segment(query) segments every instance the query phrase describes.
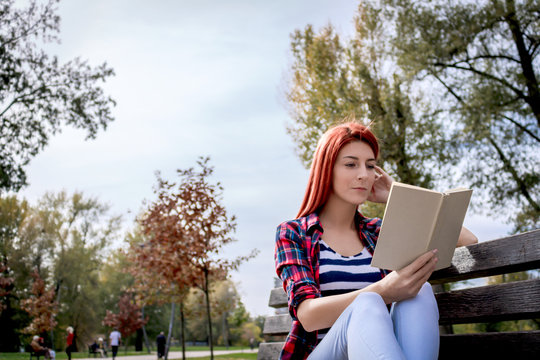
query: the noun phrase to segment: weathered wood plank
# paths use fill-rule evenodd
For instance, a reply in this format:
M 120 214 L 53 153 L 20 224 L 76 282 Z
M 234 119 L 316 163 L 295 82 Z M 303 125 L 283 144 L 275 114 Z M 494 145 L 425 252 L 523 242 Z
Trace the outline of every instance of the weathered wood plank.
M 271 292 L 269 302 L 269 306 L 275 308 L 287 307 L 288 306 L 287 295 L 283 289 L 282 287 L 278 287 L 271 290 Z
M 512 320 L 536 318 L 540 318 L 540 279 L 529 280 L 485 286 L 474 288 L 459 290 L 436 294 L 436 298 L 439 306 L 440 324 L 449 324 L 470 323 L 494 321 Z
M 430 283 L 435 284 L 508 273 L 528 270 L 540 268 L 540 229 L 508 237 L 458 248 L 456 250 L 450 267 L 434 272 L 430 279 Z
M 275 342 L 271 343 L 260 343 L 258 351 L 257 360 L 276 360 L 278 359 L 284 344 L 284 342 Z
M 264 327 L 263 334 L 268 335 L 284 335 L 288 334 L 288 333 L 291 328 L 292 324 L 292 320 L 289 314 L 284 314 L 280 315 L 272 315 L 267 317 L 265 321 Z
M 533 331 L 529 332 L 512 332 L 473 334 L 455 335 L 441 335 L 440 342 L 439 360 L 453 360 L 457 359 L 461 360 L 496 359 L 538 359 L 540 352 L 540 331 Z

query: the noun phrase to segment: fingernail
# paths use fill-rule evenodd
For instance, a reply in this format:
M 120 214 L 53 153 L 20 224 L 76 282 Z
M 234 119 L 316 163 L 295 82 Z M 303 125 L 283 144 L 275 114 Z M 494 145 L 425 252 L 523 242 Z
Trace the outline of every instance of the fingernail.
M 432 249 L 432 253 L 436 254 L 438 251 L 438 249 L 434 249 L 433 251 Z

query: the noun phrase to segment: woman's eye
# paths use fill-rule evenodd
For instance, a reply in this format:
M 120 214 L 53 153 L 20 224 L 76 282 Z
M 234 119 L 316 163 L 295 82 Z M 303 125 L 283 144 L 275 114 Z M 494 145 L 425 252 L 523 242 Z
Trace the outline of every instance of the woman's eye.
M 357 165 L 354 163 L 346 163 L 345 166 L 348 167 L 354 167 Z
M 369 164 L 365 166 L 369 169 L 375 169 L 375 165 Z

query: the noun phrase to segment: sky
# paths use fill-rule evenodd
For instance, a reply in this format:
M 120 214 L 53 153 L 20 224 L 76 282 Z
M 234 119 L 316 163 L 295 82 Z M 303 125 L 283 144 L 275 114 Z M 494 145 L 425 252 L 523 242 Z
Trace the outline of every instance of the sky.
M 223 200 L 228 212 L 237 216 L 236 243 L 227 246 L 222 254 L 229 258 L 249 253 L 252 248 L 261 252 L 231 275 L 247 309 L 253 315 L 266 315 L 274 312 L 267 304 L 275 276 L 273 257 L 275 230 L 279 223 L 294 218 L 303 196 L 308 174 L 295 153 L 293 139 L 285 130 L 292 120 L 287 110 L 285 95 L 292 57 L 289 51 L 291 33 L 311 23 L 317 30 L 331 22 L 344 37 L 352 33 L 357 0 L 274 0 L 270 1 L 254 0 L 162 0 L 158 1 L 124 0 L 66 0 L 60 3 L 58 12 L 61 17 L 61 45 L 47 45 L 48 51 L 64 62 L 79 56 L 95 66 L 105 62 L 115 70 L 116 75 L 104 84 L 105 92 L 117 101 L 113 111 L 114 121 L 93 140 L 85 141 L 85 131 L 67 128 L 53 138 L 45 149 L 33 159 L 27 169 L 29 185 L 19 194 L 32 202 L 48 191 L 80 191 L 110 205 L 112 214 L 123 215 L 125 230 L 132 229 L 135 215 L 141 211 L 144 200 L 153 200 L 152 188 L 156 182 L 155 172 L 159 170 L 165 179 L 175 180 L 176 169 L 194 167 L 199 156 L 209 156 L 215 169 L 214 176 L 224 187 Z M 464 222 L 482 241 L 504 236 L 510 231 L 510 226 L 483 216 L 469 214 Z

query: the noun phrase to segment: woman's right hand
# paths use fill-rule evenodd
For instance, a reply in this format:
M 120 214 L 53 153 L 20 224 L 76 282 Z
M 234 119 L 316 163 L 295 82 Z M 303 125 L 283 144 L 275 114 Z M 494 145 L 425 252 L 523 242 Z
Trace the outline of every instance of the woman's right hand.
M 437 249 L 426 253 L 418 257 L 414 262 L 400 270 L 394 271 L 381 280 L 374 284 L 375 290 L 382 297 L 386 304 L 399 301 L 405 300 L 416 296 L 424 283 L 428 280 L 435 268 L 438 259 L 437 254 Z

